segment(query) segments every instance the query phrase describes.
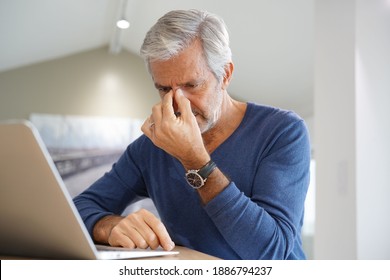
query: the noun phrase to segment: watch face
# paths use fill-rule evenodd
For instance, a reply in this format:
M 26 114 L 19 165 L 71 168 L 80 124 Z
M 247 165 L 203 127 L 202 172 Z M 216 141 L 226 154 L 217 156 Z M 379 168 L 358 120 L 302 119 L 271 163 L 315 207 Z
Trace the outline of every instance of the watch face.
M 195 189 L 202 187 L 204 184 L 204 179 L 195 171 L 190 170 L 186 175 L 187 182 L 194 188 L 197 188 Z

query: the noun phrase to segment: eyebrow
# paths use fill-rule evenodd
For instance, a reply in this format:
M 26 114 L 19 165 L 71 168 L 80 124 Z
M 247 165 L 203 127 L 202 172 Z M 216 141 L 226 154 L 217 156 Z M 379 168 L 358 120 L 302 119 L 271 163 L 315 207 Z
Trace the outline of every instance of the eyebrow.
M 179 88 L 180 87 L 187 85 L 200 85 L 204 83 L 205 83 L 205 79 L 199 79 L 197 80 L 191 80 L 187 82 L 178 84 Z M 173 87 L 169 86 L 162 85 L 158 83 L 154 83 L 155 88 L 170 88 L 170 89 Z
M 154 85 L 156 89 L 161 88 L 172 88 L 169 86 L 164 86 L 157 83 L 154 83 Z

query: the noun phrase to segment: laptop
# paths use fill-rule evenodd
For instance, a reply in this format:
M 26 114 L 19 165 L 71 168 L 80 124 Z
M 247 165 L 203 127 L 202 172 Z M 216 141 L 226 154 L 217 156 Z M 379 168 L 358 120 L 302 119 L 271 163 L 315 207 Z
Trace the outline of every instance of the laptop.
M 125 259 L 151 257 L 175 254 L 179 253 L 175 251 L 165 251 L 161 249 L 154 250 L 148 249 L 129 249 L 95 245 L 86 228 L 38 132 L 31 122 L 22 120 L 23 121 L 14 121 L 0 122 L 0 255 L 7 256 L 11 255 L 25 257 L 56 259 Z

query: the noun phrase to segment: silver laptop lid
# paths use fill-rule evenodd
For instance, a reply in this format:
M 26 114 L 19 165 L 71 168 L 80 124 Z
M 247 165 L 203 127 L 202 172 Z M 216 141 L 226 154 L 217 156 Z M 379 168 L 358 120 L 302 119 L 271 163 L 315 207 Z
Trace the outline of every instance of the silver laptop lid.
M 0 253 L 24 256 L 79 259 L 96 259 L 96 249 L 70 197 L 62 180 L 37 131 L 28 121 L 11 122 L 0 123 L 0 222 L 1 226 L 0 235 Z
M 57 170 L 36 128 L 29 121 L 9 121 L 0 123 L 0 255 L 9 255 L 63 259 L 126 259 L 178 254 L 177 250 L 173 251 L 142 249 L 131 250 L 101 246 L 105 250 L 97 250 Z

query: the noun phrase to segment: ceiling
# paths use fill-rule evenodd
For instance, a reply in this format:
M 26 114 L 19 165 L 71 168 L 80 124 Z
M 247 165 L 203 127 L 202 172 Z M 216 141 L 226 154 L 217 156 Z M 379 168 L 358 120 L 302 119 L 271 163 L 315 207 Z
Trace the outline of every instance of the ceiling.
M 125 13 L 131 24 L 130 28 L 120 33 L 123 48 L 137 55 L 145 34 L 158 18 L 169 10 L 195 8 L 207 10 L 223 17 L 229 29 L 235 70 L 229 92 L 238 99 L 272 105 L 293 110 L 305 118 L 313 115 L 313 78 L 314 0 L 242 0 L 238 1 L 228 0 L 128 0 Z M 108 45 L 116 32 L 114 25 L 120 13 L 121 0 L 0 0 L 0 72 L 34 63 L 48 60 Z

